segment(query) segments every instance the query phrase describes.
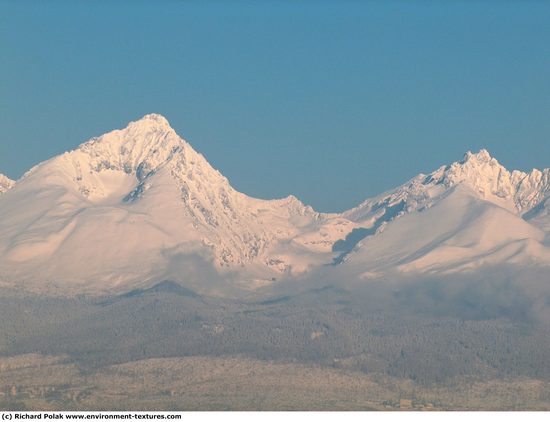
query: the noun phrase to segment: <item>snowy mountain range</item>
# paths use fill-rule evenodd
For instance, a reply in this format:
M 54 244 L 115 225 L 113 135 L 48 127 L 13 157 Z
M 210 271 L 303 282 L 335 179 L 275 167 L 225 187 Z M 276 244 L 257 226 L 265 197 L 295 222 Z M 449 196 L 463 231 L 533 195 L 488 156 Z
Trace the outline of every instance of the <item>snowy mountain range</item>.
M 449 273 L 475 270 L 505 263 L 521 266 L 550 266 L 550 180 L 550 170 L 525 172 L 507 170 L 484 150 L 476 154 L 467 153 L 461 161 L 440 168 L 428 175 L 421 174 L 396 189 L 365 201 L 355 208 L 340 214 L 321 214 L 292 196 L 275 200 L 256 199 L 236 191 L 222 175 L 172 129 L 165 118 L 157 114 L 150 114 L 120 130 L 116 130 L 85 142 L 76 149 L 39 164 L 14 183 L 0 174 L 0 283 L 6 286 L 53 292 L 104 292 L 130 289 L 169 279 L 189 284 L 196 289 L 222 295 L 229 289 L 251 290 L 285 279 L 298 279 L 323 268 L 336 267 L 364 279 L 391 272 L 411 273 Z

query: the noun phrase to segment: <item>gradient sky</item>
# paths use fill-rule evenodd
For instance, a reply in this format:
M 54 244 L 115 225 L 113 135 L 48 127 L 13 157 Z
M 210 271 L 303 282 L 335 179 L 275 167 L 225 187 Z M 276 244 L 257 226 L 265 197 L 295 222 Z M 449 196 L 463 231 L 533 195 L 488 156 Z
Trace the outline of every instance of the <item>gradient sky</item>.
M 337 211 L 352 207 L 368 197 L 398 185 L 415 175 L 460 159 L 465 151 L 486 148 L 508 168 L 550 167 L 550 1 L 156 1 L 0 1 L 0 171 L 15 179 L 35 164 L 150 112 L 160 113 L 239 190 L 264 199 L 292 194 L 321 211 Z

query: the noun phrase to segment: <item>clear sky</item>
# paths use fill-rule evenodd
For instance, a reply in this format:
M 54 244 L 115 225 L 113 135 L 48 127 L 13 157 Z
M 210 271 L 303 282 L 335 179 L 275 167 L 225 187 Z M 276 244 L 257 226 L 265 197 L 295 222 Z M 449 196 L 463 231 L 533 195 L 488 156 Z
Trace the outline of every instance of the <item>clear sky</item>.
M 550 167 L 550 1 L 298 1 L 20 1 L 0 1 L 0 171 L 15 179 L 34 164 L 151 112 L 160 113 L 240 191 L 266 199 L 294 194 L 320 211 L 337 211 L 352 207 L 364 199 L 400 184 L 414 175 L 460 159 L 465 151 L 486 148 L 508 168 Z

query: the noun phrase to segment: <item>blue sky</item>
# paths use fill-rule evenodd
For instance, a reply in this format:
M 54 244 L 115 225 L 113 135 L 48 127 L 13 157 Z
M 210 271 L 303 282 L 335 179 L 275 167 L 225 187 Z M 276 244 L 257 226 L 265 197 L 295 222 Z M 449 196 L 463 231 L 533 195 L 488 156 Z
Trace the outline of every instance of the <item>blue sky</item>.
M 486 148 L 508 168 L 550 167 L 550 1 L 91 1 L 0 1 L 0 171 L 15 179 L 34 164 L 73 147 L 88 139 L 152 112 L 165 114 L 174 128 L 230 180 L 234 187 L 250 195 L 265 198 L 283 197 L 291 193 L 321 211 L 340 211 L 399 184 L 418 173 L 431 171 L 440 165 L 460 159 L 465 151 Z

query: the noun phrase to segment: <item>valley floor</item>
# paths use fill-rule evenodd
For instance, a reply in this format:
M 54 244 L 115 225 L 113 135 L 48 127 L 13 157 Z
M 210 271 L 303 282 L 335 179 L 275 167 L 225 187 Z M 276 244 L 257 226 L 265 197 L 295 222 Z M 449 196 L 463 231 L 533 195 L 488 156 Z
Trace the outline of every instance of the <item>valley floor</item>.
M 517 379 L 474 382 L 456 378 L 436 387 L 422 387 L 410 381 L 321 366 L 290 363 L 275 363 L 238 357 L 191 357 L 147 359 L 90 370 L 82 369 L 65 356 L 45 356 L 34 353 L 12 357 L 0 358 L 0 410 L 421 410 L 550 410 L 550 383 L 534 379 Z

